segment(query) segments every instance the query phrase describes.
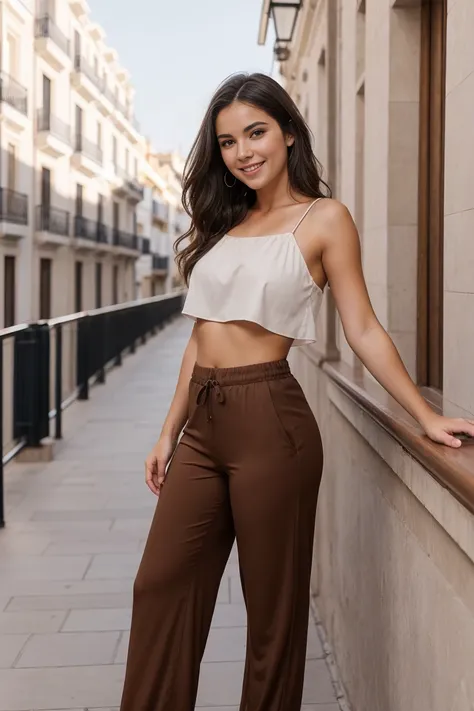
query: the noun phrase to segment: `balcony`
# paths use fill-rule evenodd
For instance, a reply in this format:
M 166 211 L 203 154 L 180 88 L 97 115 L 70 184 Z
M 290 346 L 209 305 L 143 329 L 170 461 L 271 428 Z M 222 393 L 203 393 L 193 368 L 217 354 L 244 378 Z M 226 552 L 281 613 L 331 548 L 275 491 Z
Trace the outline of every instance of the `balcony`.
M 74 222 L 74 236 L 76 239 L 76 246 L 83 249 L 91 249 L 95 250 L 102 245 L 109 245 L 108 234 L 108 229 L 106 225 L 101 222 L 78 215 L 75 215 Z
M 75 138 L 74 154 L 72 156 L 71 160 L 75 168 L 81 171 L 89 177 L 96 177 L 101 174 L 102 170 L 103 154 L 102 148 L 80 134 L 77 134 Z
M 152 254 L 152 271 L 161 275 L 165 275 L 168 273 L 169 265 L 169 256 L 163 256 L 156 254 Z
M 26 235 L 26 227 L 28 223 L 28 196 L 7 188 L 0 188 L 0 236 L 7 239 L 11 239 L 15 240 Z
M 152 213 L 153 219 L 161 225 L 167 226 L 169 218 L 169 206 L 165 203 L 158 200 L 154 199 L 152 205 Z
M 144 197 L 144 188 L 136 178 L 132 178 L 126 171 L 115 165 L 115 172 L 119 179 L 118 184 L 114 188 L 114 192 L 117 196 L 126 198 L 131 204 L 136 204 L 142 201 Z
M 58 246 L 62 246 L 68 243 L 70 231 L 70 213 L 66 210 L 52 207 L 48 205 L 38 205 L 36 208 L 36 233 L 38 241 L 45 245 Z
M 9 128 L 15 131 L 23 131 L 28 125 L 28 90 L 5 72 L 0 72 L 0 99 L 2 116 L 6 123 L 8 123 Z
M 85 58 L 80 55 L 75 55 L 74 62 L 74 70 L 71 79 L 71 84 L 80 95 L 89 102 L 97 101 L 99 105 L 103 95 L 105 83 L 103 79 L 97 76 L 96 72 L 90 65 Z
M 70 3 L 71 10 L 77 18 L 81 18 L 81 17 L 90 13 L 90 7 L 87 0 L 69 0 L 69 5 Z
M 57 71 L 61 71 L 69 65 L 70 61 L 70 43 L 68 39 L 64 34 L 57 26 L 49 15 L 45 15 L 36 19 L 35 24 L 35 48 L 37 53 L 41 56 Z
M 121 247 L 127 250 L 138 252 L 138 238 L 136 234 L 129 233 L 115 228 L 113 230 L 113 245 L 117 247 Z
M 39 149 L 56 158 L 67 155 L 71 155 L 72 151 L 72 138 L 70 126 L 56 116 L 43 109 L 38 109 L 36 118 L 37 124 L 37 145 Z

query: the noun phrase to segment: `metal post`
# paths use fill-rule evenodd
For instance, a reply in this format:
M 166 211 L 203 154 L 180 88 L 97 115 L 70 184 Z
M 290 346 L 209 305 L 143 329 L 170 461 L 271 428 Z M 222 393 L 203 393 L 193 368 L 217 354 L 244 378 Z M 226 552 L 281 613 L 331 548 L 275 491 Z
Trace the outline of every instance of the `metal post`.
M 62 325 L 56 325 L 56 345 L 55 378 L 55 407 L 56 411 L 55 426 L 55 439 L 62 439 Z
M 78 400 L 87 400 L 89 396 L 89 374 L 88 357 L 89 345 L 88 341 L 89 331 L 89 323 L 88 316 L 78 323 L 77 371 L 78 375 Z
M 3 465 L 3 339 L 0 339 L 0 528 L 3 528 L 5 524 L 4 519 L 4 488 Z

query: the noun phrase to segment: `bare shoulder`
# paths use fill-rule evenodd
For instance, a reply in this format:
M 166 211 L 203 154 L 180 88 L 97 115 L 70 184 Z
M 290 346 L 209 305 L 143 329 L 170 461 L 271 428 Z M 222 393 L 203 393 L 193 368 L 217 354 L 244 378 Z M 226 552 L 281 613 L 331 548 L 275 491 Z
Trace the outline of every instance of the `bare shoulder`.
M 311 221 L 316 231 L 322 236 L 330 237 L 331 235 L 335 237 L 345 232 L 354 230 L 355 226 L 352 216 L 348 208 L 341 202 L 333 198 L 324 198 L 317 202 L 316 209 L 312 210 Z

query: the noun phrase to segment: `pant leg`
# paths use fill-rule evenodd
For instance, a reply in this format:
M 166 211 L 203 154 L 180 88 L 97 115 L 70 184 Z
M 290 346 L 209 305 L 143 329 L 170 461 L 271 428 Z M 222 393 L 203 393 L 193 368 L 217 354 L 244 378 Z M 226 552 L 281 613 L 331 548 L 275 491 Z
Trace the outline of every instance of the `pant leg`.
M 197 692 L 200 666 L 208 635 L 221 579 L 235 538 L 229 498 L 227 477 L 219 471 L 195 437 L 185 433 L 177 447 L 163 486 L 134 586 L 134 596 L 131 633 L 121 711 L 190 711 L 194 708 Z
M 234 438 L 228 440 L 227 449 L 231 453 L 230 496 L 248 617 L 247 654 L 240 711 L 300 711 L 301 706 L 306 656 L 313 540 L 317 499 L 323 464 L 322 445 L 318 427 L 299 385 L 293 377 L 246 385 L 241 410 L 236 405 L 234 421 L 225 423 Z M 238 439 L 246 444 L 236 451 L 230 443 Z M 226 407 L 227 417 L 232 414 L 230 401 Z

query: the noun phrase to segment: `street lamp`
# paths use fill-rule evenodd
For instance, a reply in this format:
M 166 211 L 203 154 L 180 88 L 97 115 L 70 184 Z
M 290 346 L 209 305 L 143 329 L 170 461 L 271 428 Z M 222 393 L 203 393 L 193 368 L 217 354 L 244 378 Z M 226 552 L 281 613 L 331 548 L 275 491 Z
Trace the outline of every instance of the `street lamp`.
M 291 42 L 296 24 L 299 11 L 301 7 L 301 0 L 296 0 L 292 1 L 286 0 L 271 0 L 270 7 L 270 11 L 273 17 L 276 35 L 278 42 Z
M 299 12 L 302 6 L 302 0 L 263 0 L 259 30 L 258 40 L 258 44 L 262 45 L 265 44 L 270 16 L 274 23 L 276 35 L 276 40 L 274 48 L 274 53 L 277 60 L 281 62 L 288 60 L 290 56 L 290 52 L 289 45 L 292 40 Z

